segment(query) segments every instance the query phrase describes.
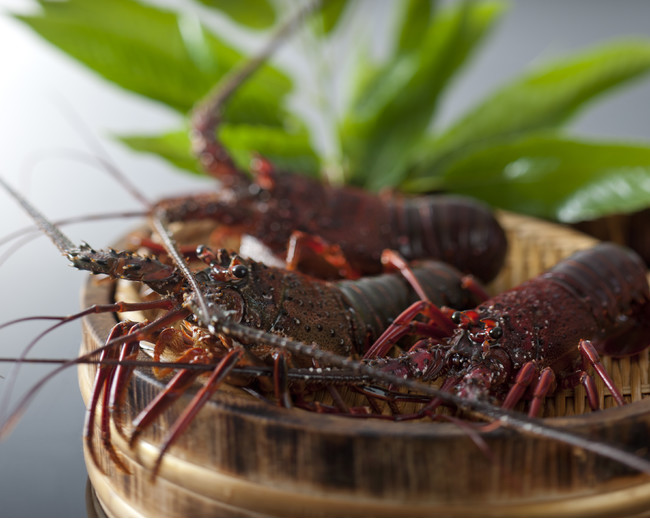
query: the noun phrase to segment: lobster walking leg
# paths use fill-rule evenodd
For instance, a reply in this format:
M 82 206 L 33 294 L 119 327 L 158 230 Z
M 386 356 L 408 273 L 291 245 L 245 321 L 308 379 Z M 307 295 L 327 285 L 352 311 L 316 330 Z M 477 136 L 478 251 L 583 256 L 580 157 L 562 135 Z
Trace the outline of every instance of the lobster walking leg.
M 507 394 L 502 404 L 503 409 L 513 409 L 523 397 L 528 388 L 533 387 L 531 404 L 528 411 L 529 416 L 537 416 L 540 410 L 545 397 L 555 389 L 555 375 L 552 369 L 546 367 L 540 372 L 536 363 L 531 361 L 524 364 L 517 374 L 514 382 Z
M 100 427 L 102 443 L 111 458 L 122 471 L 129 473 L 128 469 L 117 454 L 110 440 L 110 419 L 119 408 L 122 402 L 133 368 L 117 365 L 101 364 L 108 359 L 124 360 L 135 356 L 139 349 L 138 341 L 152 331 L 165 326 L 168 321 L 174 321 L 188 313 L 184 310 L 168 312 L 156 321 L 148 325 L 123 321 L 114 326 L 101 351 L 100 364 L 95 375 L 84 426 L 84 435 L 88 451 L 96 466 L 100 467 L 94 445 L 95 414 L 101 397 L 102 400 Z M 136 308 L 161 308 L 160 300 L 149 303 L 134 304 Z M 120 419 L 116 420 L 120 432 Z
M 124 473 L 131 473 L 115 450 L 110 440 L 109 408 L 108 401 L 109 389 L 112 384 L 116 367 L 109 365 L 100 366 L 96 373 L 86 414 L 84 429 L 84 434 L 87 450 L 96 467 L 101 467 L 94 445 L 95 415 L 101 395 L 104 395 L 101 419 L 100 424 L 102 445 L 113 461 Z M 127 334 L 128 329 L 132 323 L 121 322 L 114 326 L 106 342 L 113 343 L 120 337 Z M 108 358 L 111 354 L 110 349 L 104 349 L 101 354 L 100 363 Z
M 619 390 L 616 386 L 613 380 L 600 361 L 600 357 L 590 341 L 581 339 L 578 348 L 585 361 L 594 368 L 607 387 L 610 391 L 614 399 L 618 405 L 624 405 L 625 402 Z M 585 387 L 590 398 L 590 403 L 596 400 L 596 407 L 591 407 L 597 410 L 597 396 L 591 388 L 591 384 L 588 388 L 586 384 Z
M 315 256 L 323 266 L 318 268 L 323 271 L 323 277 L 331 277 L 326 274 L 326 266 L 334 270 L 333 277 L 340 277 L 350 279 L 355 279 L 361 276 L 360 272 L 353 268 L 347 260 L 343 251 L 339 245 L 330 243 L 320 236 L 309 234 L 305 232 L 296 230 L 292 232 L 287 245 L 286 262 L 288 270 L 298 270 L 310 262 L 308 258 Z
M 368 359 L 379 357 L 384 357 L 395 342 L 404 336 L 409 334 L 414 335 L 418 334 L 433 337 L 444 337 L 449 335 L 453 330 L 454 324 L 448 315 L 434 304 L 428 301 L 421 300 L 414 303 L 404 310 L 366 352 L 363 358 Z M 414 321 L 414 317 L 422 314 L 429 318 L 429 323 L 423 323 Z
M 285 408 L 292 408 L 292 402 L 290 394 L 287 376 L 289 368 L 286 354 L 281 351 L 273 353 L 274 367 L 273 373 L 274 387 L 274 391 L 278 404 Z
M 201 389 L 197 392 L 192 400 L 171 427 L 161 445 L 159 454 L 151 474 L 151 478 L 155 479 L 164 455 L 167 450 L 173 443 L 186 429 L 199 411 L 209 399 L 219 388 L 222 382 L 236 365 L 245 351 L 241 348 L 235 348 L 226 354 L 223 359 L 219 362 L 206 382 Z
M 166 386 L 138 415 L 132 422 L 133 429 L 130 436 L 129 443 L 132 447 L 138 438 L 144 431 L 149 426 L 168 408 L 177 400 L 181 397 L 184 393 L 196 380 L 200 376 L 201 372 L 196 370 L 183 369 L 178 371 Z M 191 348 L 182 356 L 178 360 L 181 362 L 187 362 L 191 364 L 210 364 L 213 360 L 200 348 Z

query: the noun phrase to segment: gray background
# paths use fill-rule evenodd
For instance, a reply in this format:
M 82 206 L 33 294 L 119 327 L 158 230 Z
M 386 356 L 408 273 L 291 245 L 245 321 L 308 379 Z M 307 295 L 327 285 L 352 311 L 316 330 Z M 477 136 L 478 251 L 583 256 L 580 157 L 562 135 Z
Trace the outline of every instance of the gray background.
M 175 126 L 177 116 L 156 104 L 145 102 L 106 83 L 36 37 L 0 11 L 0 174 L 24 192 L 51 218 L 139 208 L 138 204 L 106 175 L 86 165 L 56 157 L 56 153 L 72 148 L 88 151 L 88 146 L 66 119 L 60 107 L 62 101 L 72 104 L 118 166 L 152 197 L 205 188 L 211 183 L 182 175 L 158 160 L 134 155 L 110 141 L 110 133 L 152 131 Z M 513 0 L 512 7 L 482 52 L 478 54 L 444 101 L 443 121 L 451 120 L 484 94 L 533 63 L 615 37 L 639 35 L 650 36 L 650 1 L 565 0 L 545 1 Z M 87 476 L 81 453 L 81 430 L 84 412 L 73 369 L 51 381 L 30 406 L 13 433 L 0 444 L 0 516 L 85 516 L 84 491 Z M 32 315 L 73 313 L 79 308 L 78 296 L 84 275 L 71 269 L 48 242 L 41 238 L 17 251 L 0 266 L 2 320 Z M 578 117 L 571 128 L 580 135 L 650 141 L 650 78 L 625 88 Z M 103 223 L 76 225 L 66 230 L 75 241 L 86 240 L 97 248 L 111 242 L 134 224 L 122 220 Z M 70 324 L 41 343 L 35 354 L 68 357 L 76 355 L 80 339 L 79 324 Z M 41 326 L 33 323 L 0 330 L 0 356 L 18 355 Z M 30 224 L 8 197 L 0 192 L 0 237 Z M 31 367 L 20 370 L 19 394 L 49 369 Z M 3 411 L 9 365 L 2 364 L 0 372 L 0 415 Z M 0 8 L 17 10 L 30 7 L 28 0 L 2 0 Z M 373 2 L 364 4 L 368 16 L 383 13 Z M 381 48 L 383 37 L 379 28 L 374 37 Z M 291 53 L 285 53 L 282 59 L 292 61 Z M 214 27 L 227 29 L 218 20 Z

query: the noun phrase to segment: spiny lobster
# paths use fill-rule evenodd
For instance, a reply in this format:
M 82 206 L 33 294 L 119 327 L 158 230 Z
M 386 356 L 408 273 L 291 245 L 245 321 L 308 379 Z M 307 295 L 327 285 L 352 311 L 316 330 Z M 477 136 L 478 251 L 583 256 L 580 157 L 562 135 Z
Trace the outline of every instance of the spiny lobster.
M 408 332 L 408 323 L 425 305 L 417 303 L 403 313 L 365 355 L 370 364 L 406 377 L 427 380 L 445 378 L 444 387 L 465 398 L 500 403 L 506 408 L 513 408 L 529 390 L 533 398 L 529 413 L 532 417 L 537 414 L 545 397 L 556 389 L 556 377 L 562 387 L 584 384 L 591 408 L 598 409 L 598 397 L 593 380 L 585 370 L 587 365 L 593 365 L 620 406 L 625 402 L 600 362 L 597 350 L 608 355 L 623 356 L 638 353 L 650 344 L 650 293 L 643 261 L 632 250 L 610 243 L 603 243 L 591 249 L 578 252 L 538 277 L 483 302 L 475 309 L 454 312 L 448 317 L 446 334 L 435 331 L 415 344 L 410 350 L 393 359 L 384 358 L 395 339 Z M 436 405 L 432 405 L 424 411 L 431 413 Z
M 200 321 L 197 316 L 212 314 L 211 308 L 216 307 L 219 315 L 226 315 L 229 323 L 240 323 L 247 328 L 277 334 L 307 343 L 317 343 L 320 348 L 346 357 L 361 354 L 381 333 L 400 310 L 419 297 L 400 274 L 385 274 L 374 278 L 328 282 L 309 277 L 299 272 L 268 266 L 222 250 L 215 252 L 200 246 L 196 254 L 209 266 L 193 274 L 181 268 L 129 252 L 97 251 L 85 244 L 77 247 L 5 183 L 0 181 L 3 186 L 18 200 L 76 268 L 118 279 L 141 282 L 163 297 L 151 302 L 112 305 L 95 311 L 131 311 L 139 309 L 159 309 L 165 312 L 157 321 L 144 325 L 123 322 L 116 326 L 107 344 L 122 342 L 122 348 L 105 348 L 100 361 L 131 356 L 140 349 L 135 337 L 155 342 L 157 355 L 168 346 L 183 341 L 183 334 L 168 327 L 187 319 L 190 327 Z M 483 291 L 474 281 L 441 262 L 425 261 L 415 265 L 408 272 L 420 292 L 440 305 L 467 308 L 473 306 L 483 298 Z M 218 371 L 220 380 L 244 356 L 254 363 L 272 362 L 305 367 L 312 366 L 312 358 L 294 354 L 292 359 L 274 356 L 275 349 L 264 342 L 255 345 L 253 335 L 245 342 L 246 348 L 225 349 L 216 332 L 199 346 L 190 343 L 180 354 L 180 362 L 210 363 L 217 359 L 224 364 Z M 106 400 L 112 392 L 114 401 L 105 400 L 104 411 L 116 407 L 128 381 L 128 370 L 108 366 L 99 369 L 89 410 L 89 424 L 93 423 L 94 411 L 102 393 Z M 195 380 L 201 372 L 184 370 L 160 399 L 166 403 Z M 148 425 L 167 404 L 156 404 L 153 410 L 147 410 L 140 420 Z M 103 435 L 107 449 L 112 452 L 108 422 L 104 420 Z M 286 388 L 277 395 L 287 405 L 291 404 Z M 92 441 L 92 427 L 87 428 L 88 443 Z M 279 366 L 276 380 L 284 376 Z M 429 328 L 435 328 L 436 313 Z M 184 426 L 170 434 L 178 435 Z M 138 421 L 136 431 L 143 429 Z M 175 261 L 183 265 L 179 256 Z

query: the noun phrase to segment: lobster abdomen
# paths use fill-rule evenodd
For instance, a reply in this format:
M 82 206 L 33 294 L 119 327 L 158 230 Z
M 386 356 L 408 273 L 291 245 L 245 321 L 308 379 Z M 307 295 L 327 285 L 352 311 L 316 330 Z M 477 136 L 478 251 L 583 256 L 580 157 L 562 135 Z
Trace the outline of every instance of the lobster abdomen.
M 608 355 L 621 356 L 634 354 L 645 348 L 650 342 L 650 292 L 646 275 L 646 268 L 640 257 L 630 249 L 611 243 L 603 243 L 589 250 L 579 252 L 559 264 L 542 277 L 563 286 L 587 307 L 594 317 L 598 330 L 593 339 L 602 351 Z
M 471 273 L 483 281 L 491 281 L 499 271 L 505 258 L 507 243 L 505 233 L 489 208 L 481 203 L 466 197 L 445 195 L 405 196 L 388 196 L 376 195 L 354 187 L 331 187 L 304 176 L 278 173 L 271 194 L 268 211 L 255 234 L 265 242 L 272 241 L 271 248 L 277 251 L 283 251 L 291 233 L 296 230 L 320 236 L 330 243 L 339 245 L 352 267 L 365 275 L 381 273 L 381 254 L 384 249 L 396 249 L 406 260 L 433 259 L 443 261 L 466 273 Z
M 433 258 L 449 263 L 462 272 L 469 272 L 484 281 L 490 281 L 497 275 L 503 263 L 507 248 L 507 241 L 504 231 L 488 207 L 470 198 L 446 195 L 431 195 L 429 196 L 391 199 L 389 205 L 393 222 L 391 226 L 394 230 L 391 247 L 399 251 L 406 259 Z
M 345 280 L 336 283 L 342 292 L 344 299 L 348 302 L 349 310 L 355 317 L 356 328 L 355 333 L 357 344 L 362 345 L 364 350 L 378 338 L 395 318 L 408 306 L 419 299 L 412 287 L 400 274 L 393 273 L 356 280 Z M 431 301 L 438 306 L 444 306 L 461 309 L 472 308 L 479 302 L 478 296 L 463 285 L 463 276 L 458 270 L 442 262 L 430 260 L 419 262 L 413 265 L 412 271 Z

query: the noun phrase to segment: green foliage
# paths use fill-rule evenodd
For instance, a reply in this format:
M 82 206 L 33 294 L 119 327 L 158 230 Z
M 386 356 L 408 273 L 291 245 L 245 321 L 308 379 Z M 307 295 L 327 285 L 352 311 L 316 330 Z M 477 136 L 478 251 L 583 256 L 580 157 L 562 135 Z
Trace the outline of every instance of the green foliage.
M 222 0 L 197 0 L 201 3 L 214 9 L 218 10 L 238 23 L 245 26 L 255 29 L 267 29 L 273 26 L 277 19 L 273 3 L 266 0 L 248 0 L 244 1 Z
M 435 113 L 440 96 L 450 79 L 458 70 L 501 13 L 501 4 L 489 2 L 479 4 L 461 3 L 435 13 L 431 20 L 427 2 L 412 0 L 400 3 L 406 9 L 398 45 L 393 54 L 386 62 L 366 73 L 348 110 L 340 130 L 340 138 L 350 170 L 348 181 L 375 189 L 399 184 L 412 155 L 419 143 Z
M 440 186 L 447 190 L 480 198 L 491 204 L 518 212 L 566 222 L 575 222 L 603 215 L 637 210 L 650 205 L 650 147 L 594 142 L 583 142 L 552 135 L 538 134 L 487 145 L 455 161 L 440 178 Z
M 200 167 L 197 159 L 191 154 L 188 130 L 185 128 L 181 130 L 150 136 L 137 135 L 127 136 L 118 136 L 119 139 L 133 150 L 155 154 L 168 161 L 175 166 L 181 169 L 196 173 L 200 173 Z
M 315 32 L 323 36 L 329 35 L 337 26 L 342 17 L 344 11 L 347 5 L 347 0 L 326 0 L 317 16 L 316 15 L 312 21 L 312 26 Z
M 621 41 L 568 56 L 524 73 L 492 93 L 445 129 L 433 125 L 443 94 L 504 13 L 505 4 L 498 1 L 459 1 L 442 6 L 427 0 L 402 0 L 394 2 L 393 33 L 385 36 L 392 44 L 384 59 L 372 58 L 366 47 L 358 44 L 354 64 L 355 76 L 343 98 L 348 100 L 341 113 L 331 114 L 332 128 L 311 129 L 286 105 L 294 86 L 292 79 L 272 65 L 265 65 L 242 85 L 228 102 L 219 137 L 237 162 L 245 168 L 255 152 L 261 154 L 282 167 L 315 175 L 332 159 L 320 156 L 312 136 L 326 132 L 339 150 L 337 166 L 346 182 L 374 189 L 397 187 L 414 192 L 441 190 L 470 194 L 502 208 L 564 221 L 575 221 L 615 212 L 626 212 L 650 205 L 650 148 L 607 142 L 588 143 L 561 133 L 564 124 L 590 101 L 650 71 L 650 42 L 646 40 Z M 159 102 L 185 115 L 225 74 L 248 57 L 185 11 L 166 11 L 142 0 L 38 0 L 43 14 L 17 17 L 53 44 L 111 82 L 129 91 Z M 270 30 L 288 15 L 271 0 L 187 0 L 194 8 L 217 11 L 243 30 Z M 185 120 L 183 129 L 150 136 L 125 136 L 120 139 L 133 149 L 153 153 L 183 169 L 198 172 L 197 162 L 190 152 Z M 305 26 L 324 49 L 346 27 L 355 31 L 360 18 L 356 4 L 342 0 L 326 0 Z
M 241 53 L 206 29 L 197 20 L 132 0 L 70 0 L 66 2 L 39 0 L 43 14 L 17 17 L 46 39 L 102 76 L 125 89 L 163 103 L 185 114 L 228 71 L 245 58 Z M 248 123 L 281 124 L 285 117 L 282 101 L 291 89 L 291 81 L 282 73 L 268 66 L 258 72 L 255 83 L 251 81 L 238 92 L 228 110 L 228 118 Z
M 310 143 L 309 135 L 305 130 L 294 132 L 289 134 L 282 129 L 264 125 L 224 124 L 220 132 L 220 138 L 239 166 L 244 169 L 248 167 L 254 155 L 258 153 L 279 167 L 292 171 L 298 171 L 315 176 L 319 174 L 320 162 Z M 189 132 L 187 128 L 158 135 L 146 136 L 139 135 L 119 137 L 122 142 L 134 150 L 152 153 L 164 158 L 177 167 L 194 173 L 201 174 L 198 162 L 190 150 Z
M 594 97 L 650 70 L 650 41 L 631 41 L 616 43 L 558 60 L 532 71 L 509 83 L 488 97 L 443 133 L 427 142 L 425 152 L 419 158 L 417 169 L 422 180 L 418 187 L 426 189 L 427 177 L 433 182 L 438 182 L 430 173 L 444 170 L 446 165 L 469 152 L 474 146 L 483 146 L 509 138 L 517 138 L 543 130 L 557 129 Z

